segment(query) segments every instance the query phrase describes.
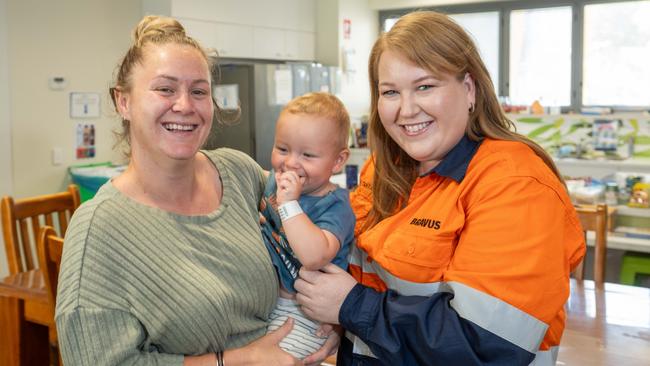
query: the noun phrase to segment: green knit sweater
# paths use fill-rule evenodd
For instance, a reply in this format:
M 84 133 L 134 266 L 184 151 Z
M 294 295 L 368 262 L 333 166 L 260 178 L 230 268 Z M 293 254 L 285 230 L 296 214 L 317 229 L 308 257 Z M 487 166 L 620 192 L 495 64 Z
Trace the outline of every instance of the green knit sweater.
M 244 345 L 265 334 L 266 319 L 276 300 L 278 286 L 276 276 L 260 234 L 258 206 L 264 187 L 264 176 L 259 166 L 247 156 L 234 150 L 221 149 L 205 153 L 219 170 L 223 185 L 223 199 L 218 210 L 203 216 L 186 216 L 171 213 L 137 203 L 119 192 L 110 182 L 104 185 L 93 199 L 85 203 L 76 211 L 66 234 L 58 289 L 56 319 L 60 348 L 65 365 L 182 365 L 184 355 L 197 355 Z

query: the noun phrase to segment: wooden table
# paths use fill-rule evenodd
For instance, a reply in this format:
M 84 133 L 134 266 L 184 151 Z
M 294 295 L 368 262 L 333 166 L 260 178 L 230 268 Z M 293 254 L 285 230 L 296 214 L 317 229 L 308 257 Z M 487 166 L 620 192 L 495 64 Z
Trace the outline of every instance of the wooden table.
M 49 358 L 48 327 L 44 324 L 49 324 L 53 318 L 47 303 L 47 297 L 42 275 L 38 269 L 29 271 L 6 277 L 0 280 L 0 365 L 7 366 L 30 365 L 49 365 Z
M 571 279 L 571 293 L 567 306 L 567 321 L 559 352 L 557 366 L 587 365 L 592 366 L 604 365 L 631 366 L 650 365 L 650 289 L 646 288 L 606 283 L 598 288 L 592 281 L 578 281 Z

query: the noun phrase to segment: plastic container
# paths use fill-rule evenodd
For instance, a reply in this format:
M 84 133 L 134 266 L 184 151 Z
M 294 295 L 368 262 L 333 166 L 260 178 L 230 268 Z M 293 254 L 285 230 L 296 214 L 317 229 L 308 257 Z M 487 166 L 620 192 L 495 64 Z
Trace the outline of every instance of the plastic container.
M 115 166 L 110 162 L 102 162 L 90 164 L 70 166 L 68 169 L 73 183 L 79 186 L 80 196 L 81 202 L 85 202 L 93 197 L 101 186 L 113 177 L 119 175 L 127 166 Z
M 346 181 L 346 188 L 349 189 L 355 189 L 358 184 L 358 166 L 356 165 L 346 165 L 345 167 Z
M 614 206 L 618 204 L 618 197 L 619 191 L 618 186 L 616 182 L 609 182 L 606 184 L 605 195 L 605 203 L 610 206 Z

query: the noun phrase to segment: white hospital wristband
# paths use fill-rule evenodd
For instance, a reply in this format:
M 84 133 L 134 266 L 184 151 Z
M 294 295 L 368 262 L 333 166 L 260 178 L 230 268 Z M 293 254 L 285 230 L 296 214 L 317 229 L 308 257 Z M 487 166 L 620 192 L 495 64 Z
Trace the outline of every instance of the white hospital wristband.
M 299 214 L 304 213 L 300 206 L 297 200 L 292 200 L 281 204 L 278 208 L 278 212 L 282 221 L 285 221 Z

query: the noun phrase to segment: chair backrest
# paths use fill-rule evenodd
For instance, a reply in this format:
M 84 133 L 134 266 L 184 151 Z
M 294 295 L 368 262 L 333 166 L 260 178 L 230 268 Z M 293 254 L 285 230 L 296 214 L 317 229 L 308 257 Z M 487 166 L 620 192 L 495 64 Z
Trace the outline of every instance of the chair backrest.
M 595 232 L 594 265 L 594 281 L 597 283 L 604 283 L 605 278 L 607 235 L 608 209 L 606 205 L 601 204 L 594 206 L 576 206 L 576 211 L 578 215 L 585 234 L 585 242 L 587 239 L 587 232 L 591 231 Z M 575 272 L 576 279 L 584 279 L 584 266 L 582 262 Z
M 12 197 L 8 196 L 3 197 L 0 203 L 0 208 L 2 215 L 2 227 L 10 275 L 36 268 L 38 261 L 34 259 L 34 254 L 37 250 L 36 243 L 41 227 L 45 225 L 53 227 L 58 226 L 58 230 L 54 229 L 57 234 L 62 237 L 65 233 L 70 218 L 80 204 L 79 191 L 77 185 L 70 185 L 67 191 L 58 193 L 28 198 L 14 201 Z
M 59 237 L 54 229 L 49 226 L 43 226 L 40 231 L 37 242 L 40 268 L 42 273 L 48 296 L 48 302 L 54 315 L 54 305 L 55 307 L 59 272 L 64 242 L 63 238 Z

